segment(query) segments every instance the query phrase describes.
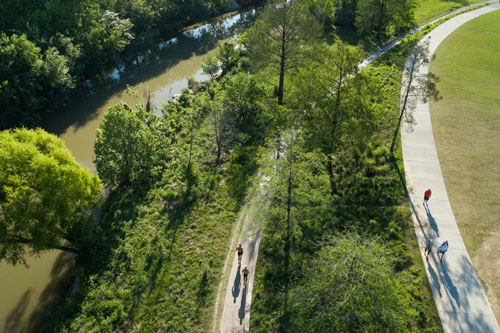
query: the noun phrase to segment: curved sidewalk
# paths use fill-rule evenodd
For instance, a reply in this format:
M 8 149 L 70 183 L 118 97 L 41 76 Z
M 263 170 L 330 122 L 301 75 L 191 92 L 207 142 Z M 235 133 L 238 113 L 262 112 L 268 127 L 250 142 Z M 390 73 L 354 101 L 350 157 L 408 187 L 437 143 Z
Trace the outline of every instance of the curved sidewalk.
M 429 104 L 418 101 L 413 115 L 417 124 L 411 129 L 407 125 L 403 125 L 401 131 L 405 172 L 415 228 L 433 295 L 434 300 L 445 332 L 500 332 L 500 329 L 468 254 L 455 219 L 447 194 L 434 141 L 429 108 Z M 468 21 L 487 13 L 500 9 L 500 4 L 496 3 L 452 18 L 430 32 L 422 41 L 430 37 L 429 56 L 432 56 L 443 40 L 455 30 Z M 443 240 L 448 240 L 450 245 L 447 253 L 440 263 L 437 257 L 436 248 Z M 435 239 L 435 247 L 427 261 L 423 255 L 425 241 L 429 236 Z M 422 204 L 423 194 L 427 188 L 431 188 L 433 193 L 428 205 L 430 209 L 425 209 Z M 429 66 L 422 66 L 419 70 L 419 74 L 426 74 Z

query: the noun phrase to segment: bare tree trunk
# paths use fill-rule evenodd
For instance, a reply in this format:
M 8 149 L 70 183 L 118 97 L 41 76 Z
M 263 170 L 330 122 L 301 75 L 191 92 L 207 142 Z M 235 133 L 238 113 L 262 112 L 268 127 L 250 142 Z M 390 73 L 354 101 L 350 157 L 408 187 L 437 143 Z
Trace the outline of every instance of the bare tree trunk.
M 286 57 L 286 18 L 284 19 L 282 30 L 281 54 L 280 63 L 280 74 L 279 78 L 278 99 L 278 105 L 283 105 L 284 85 L 285 70 L 286 66 L 285 67 Z
M 414 57 L 414 59 L 412 59 L 412 65 L 409 71 L 409 76 L 408 81 L 406 86 L 405 95 L 403 100 L 403 104 L 400 109 L 400 113 L 397 125 L 394 132 L 392 141 L 390 149 L 390 151 L 393 155 L 395 145 L 400 128 L 402 120 L 403 117 L 406 111 L 409 98 L 412 84 L 413 84 L 414 77 L 416 66 L 416 61 L 419 60 Z
M 191 132 L 190 145 L 189 155 L 188 164 L 189 168 L 191 166 L 192 154 L 193 141 L 194 137 L 193 128 L 191 128 Z
M 66 246 L 58 245 L 54 245 L 49 248 L 50 249 L 56 249 L 77 255 L 81 254 L 79 249 L 78 249 Z M 28 244 L 32 244 L 33 242 L 32 240 L 21 237 L 14 236 L 16 237 L 13 238 L 8 240 L 0 241 L 0 243 L 11 243 Z

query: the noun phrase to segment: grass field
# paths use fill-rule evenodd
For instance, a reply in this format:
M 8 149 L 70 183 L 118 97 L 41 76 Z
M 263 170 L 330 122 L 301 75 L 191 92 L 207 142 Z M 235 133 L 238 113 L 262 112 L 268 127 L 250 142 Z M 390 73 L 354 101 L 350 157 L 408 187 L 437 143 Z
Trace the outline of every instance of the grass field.
M 431 103 L 431 113 L 436 144 L 446 185 L 452 206 L 463 237 L 476 269 L 486 289 L 497 318 L 500 319 L 500 235 L 500 170 L 499 166 L 500 156 L 500 57 L 500 10 L 471 21 L 460 28 L 444 41 L 436 53 L 436 59 L 432 62 L 430 70 L 441 78 L 441 83 L 437 86 L 444 99 L 436 103 Z
M 425 22 L 434 18 L 439 15 L 458 8 L 464 6 L 472 4 L 483 1 L 484 0 L 417 0 L 417 7 L 415 10 L 415 19 L 417 24 L 421 24 Z

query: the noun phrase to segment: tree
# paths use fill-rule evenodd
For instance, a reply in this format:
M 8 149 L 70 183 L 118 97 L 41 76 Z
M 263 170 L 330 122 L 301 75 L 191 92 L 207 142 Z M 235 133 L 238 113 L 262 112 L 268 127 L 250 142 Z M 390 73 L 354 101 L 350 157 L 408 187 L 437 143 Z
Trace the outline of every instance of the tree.
M 232 113 L 228 111 L 228 110 L 223 103 L 223 98 L 222 94 L 218 94 L 213 101 L 208 98 L 200 98 L 197 103 L 196 107 L 202 110 L 209 115 L 213 131 L 213 135 L 215 143 L 215 153 L 216 157 L 215 162 L 215 166 L 221 166 L 223 154 L 229 153 L 229 149 L 236 140 L 235 125 L 234 117 Z
M 228 72 L 234 64 L 235 50 L 234 44 L 233 43 L 223 42 L 225 43 L 218 45 L 217 58 L 218 62 L 220 62 L 223 73 L 224 74 Z
M 99 178 L 78 164 L 60 139 L 40 129 L 33 130 L 17 129 L 18 130 L 0 132 L 0 258 L 14 264 L 25 261 L 25 255 L 33 255 L 49 249 L 58 249 L 77 254 L 79 250 L 70 246 L 78 245 L 79 238 L 83 235 L 78 233 L 85 229 L 90 217 L 90 211 L 97 203 L 101 186 Z
M 231 113 L 239 132 L 244 136 L 246 136 L 253 140 L 263 139 L 272 127 L 272 117 L 269 112 L 269 108 L 266 104 L 267 100 L 265 90 L 252 75 L 239 72 L 231 77 L 225 86 L 225 90 L 223 99 L 223 103 L 226 109 Z
M 217 59 L 213 57 L 208 57 L 202 64 L 201 66 L 203 74 L 210 75 L 210 78 L 213 79 L 219 70 L 219 65 Z
M 414 7 L 413 0 L 359 0 L 357 5 L 356 26 L 361 32 L 368 32 L 375 31 L 377 39 L 381 38 L 382 33 L 387 32 L 387 28 L 392 25 L 396 26 L 396 25 L 401 24 L 408 25 L 409 22 L 403 22 L 404 20 L 413 20 L 412 11 Z
M 319 35 L 319 26 L 316 20 L 310 13 L 306 3 L 301 0 L 296 0 L 280 1 L 276 0 L 269 3 L 263 10 L 255 25 L 247 33 L 247 46 L 249 54 L 254 64 L 258 67 L 264 67 L 268 66 L 273 73 L 277 73 L 279 78 L 278 89 L 278 104 L 283 106 L 285 77 L 286 73 L 299 67 L 305 59 L 306 52 L 303 47 L 305 44 L 314 42 Z
M 332 154 L 342 147 L 360 142 L 374 133 L 379 109 L 377 103 L 381 101 L 383 97 L 373 80 L 363 73 L 358 73 L 358 67 L 361 57 L 356 50 L 338 41 L 333 49 L 326 47 L 316 49 L 316 60 L 300 69 L 294 81 L 295 108 L 302 111 L 296 115 L 301 122 L 311 145 L 321 148 L 326 154 Z
M 120 54 L 134 37 L 131 32 L 133 25 L 130 20 L 121 18 L 117 13 L 108 10 L 102 11 L 98 4 L 89 4 L 87 9 L 81 15 L 81 25 L 86 27 L 77 38 L 82 45 L 83 52 L 81 61 L 83 62 L 85 69 L 84 76 L 88 78 L 92 78 L 101 74 L 113 68 L 118 62 Z
M 0 102 L 2 106 L 0 116 L 5 119 L 1 127 L 13 125 L 17 122 L 28 124 L 37 123 L 41 117 L 41 111 L 45 109 L 51 109 L 50 103 L 67 98 L 67 91 L 75 85 L 70 75 L 66 58 L 60 55 L 56 49 L 51 47 L 44 52 L 32 42 L 27 39 L 26 35 L 18 35 L 14 34 L 10 36 L 0 32 Z
M 354 233 L 341 236 L 333 237 L 324 244 L 317 257 L 304 265 L 304 276 L 296 286 L 290 291 L 291 317 L 293 330 L 298 332 L 397 331 L 406 331 L 408 319 L 416 313 L 410 304 L 410 293 L 405 284 L 407 279 L 394 271 L 394 258 L 387 249 L 374 240 L 364 239 Z
M 168 145 L 169 131 L 162 119 L 154 114 L 148 113 L 142 105 L 132 108 L 125 104 L 118 104 L 108 110 L 96 134 L 95 148 L 95 163 L 97 171 L 103 182 L 108 186 L 125 186 L 145 184 L 157 180 L 165 166 L 168 158 Z
M 409 124 L 414 124 L 413 112 L 416 106 L 418 99 L 423 99 L 425 103 L 429 97 L 437 101 L 441 98 L 435 82 L 439 82 L 439 77 L 431 73 L 423 75 L 419 73 L 422 67 L 428 66 L 429 62 L 429 46 L 430 40 L 427 39 L 415 46 L 405 64 L 403 75 L 403 88 L 400 100 L 400 109 L 398 121 L 394 132 L 390 150 L 393 153 L 403 117 Z

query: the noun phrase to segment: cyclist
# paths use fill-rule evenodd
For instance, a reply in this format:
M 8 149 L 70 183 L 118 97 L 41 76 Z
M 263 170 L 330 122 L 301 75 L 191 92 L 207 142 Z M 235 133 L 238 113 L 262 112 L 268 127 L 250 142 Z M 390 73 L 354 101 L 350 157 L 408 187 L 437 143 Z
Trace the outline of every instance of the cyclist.
M 246 287 L 248 277 L 249 271 L 246 265 L 245 265 L 243 270 L 242 271 L 244 278 L 244 283 Z
M 244 252 L 242 247 L 240 243 L 239 245 L 236 249 L 238 256 L 238 265 L 241 265 L 241 260 L 243 253 Z

